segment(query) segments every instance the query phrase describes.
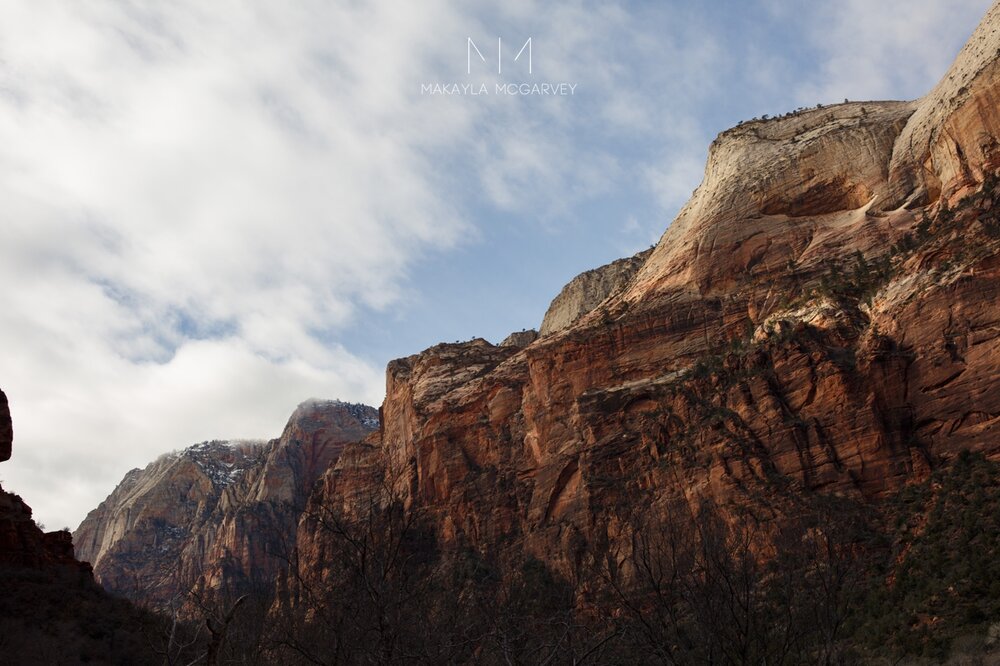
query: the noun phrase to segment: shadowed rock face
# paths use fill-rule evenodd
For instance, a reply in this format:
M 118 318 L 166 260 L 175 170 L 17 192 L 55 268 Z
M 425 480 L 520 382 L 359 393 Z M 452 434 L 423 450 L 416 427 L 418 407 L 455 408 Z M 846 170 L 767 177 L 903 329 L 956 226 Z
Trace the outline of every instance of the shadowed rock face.
M 156 663 L 160 658 L 149 641 L 154 620 L 126 602 L 109 596 L 95 584 L 91 565 L 75 559 L 71 534 L 66 529 L 47 533 L 32 518 L 32 510 L 18 495 L 6 492 L 0 486 L 0 660 L 3 664 Z M 11 420 L 6 396 L 0 391 L 0 463 L 10 457 L 12 436 Z
M 13 431 L 8 402 L 6 395 L 0 390 L 0 463 L 10 459 L 12 451 Z
M 106 501 L 88 515 L 75 532 L 77 557 L 93 563 L 97 579 L 105 588 L 154 605 L 165 602 L 178 593 L 205 588 L 240 593 L 257 584 L 268 584 L 291 556 L 295 528 L 313 485 L 338 457 L 346 443 L 362 439 L 379 426 L 375 408 L 336 401 L 308 401 L 294 411 L 281 437 L 267 442 L 206 442 L 162 457 L 145 468 L 130 471 Z

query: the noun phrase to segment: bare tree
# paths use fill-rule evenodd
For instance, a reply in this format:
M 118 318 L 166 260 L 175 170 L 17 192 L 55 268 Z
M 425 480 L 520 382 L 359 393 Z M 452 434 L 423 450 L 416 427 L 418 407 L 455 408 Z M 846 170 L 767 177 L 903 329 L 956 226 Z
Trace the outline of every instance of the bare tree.
M 169 601 L 165 608 L 159 609 L 159 617 L 152 631 L 147 631 L 147 639 L 152 650 L 161 657 L 164 666 L 190 666 L 203 661 L 206 656 L 201 624 L 187 621 L 182 610 L 185 604 L 184 595 L 178 594 Z
M 429 637 L 426 631 L 430 609 L 428 605 L 437 553 L 433 536 L 421 511 L 405 507 L 402 499 L 395 495 L 397 476 L 385 468 L 377 470 L 366 488 L 337 507 L 313 502 L 304 513 L 300 529 L 313 535 L 313 545 L 319 550 L 322 563 L 304 561 L 301 552 L 294 552 L 289 567 L 291 586 L 280 602 L 280 635 L 275 635 L 274 644 L 286 654 L 306 663 L 323 664 L 371 663 L 387 664 L 420 659 L 428 651 Z
M 629 542 L 610 554 L 604 568 L 604 578 L 627 631 L 629 650 L 662 664 L 836 664 L 846 659 L 842 643 L 851 585 L 860 568 L 853 545 L 855 520 L 843 511 L 808 505 L 796 519 L 762 521 L 747 512 L 725 511 L 705 501 L 695 510 L 680 505 L 667 512 L 628 517 Z

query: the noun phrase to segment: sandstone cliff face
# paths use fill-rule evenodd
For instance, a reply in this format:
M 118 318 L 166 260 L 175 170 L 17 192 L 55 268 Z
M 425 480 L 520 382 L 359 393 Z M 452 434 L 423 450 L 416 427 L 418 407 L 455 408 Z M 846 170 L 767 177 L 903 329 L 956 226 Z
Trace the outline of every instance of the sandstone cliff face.
M 722 133 L 711 145 L 704 180 L 658 244 L 621 299 L 629 303 L 645 301 L 668 291 L 681 298 L 700 299 L 732 291 L 750 275 L 765 272 L 784 273 L 788 262 L 828 258 L 842 252 L 847 244 L 866 250 L 871 245 L 885 241 L 889 225 L 869 225 L 866 210 L 888 196 L 887 173 L 895 142 L 917 104 L 904 102 L 865 102 L 815 109 L 784 118 L 747 123 Z
M 434 515 L 444 541 L 470 544 L 483 551 L 521 547 L 572 577 L 615 542 L 627 543 L 623 516 L 645 511 L 669 520 L 667 507 L 708 495 L 728 505 L 751 504 L 764 516 L 790 513 L 805 493 L 835 492 L 863 499 L 878 498 L 965 448 L 999 456 L 1000 398 L 994 389 L 1000 367 L 1000 242 L 994 145 L 1000 133 L 994 119 L 1000 92 L 998 10 L 994 6 L 939 88 L 918 102 L 866 102 L 816 109 L 779 119 L 745 124 L 721 134 L 711 148 L 704 181 L 657 246 L 624 287 L 594 290 L 596 303 L 579 296 L 542 327 L 543 338 L 524 348 L 494 347 L 483 341 L 437 347 L 389 364 L 381 438 L 328 474 L 310 501 L 322 506 L 340 506 L 364 494 L 364 471 L 380 464 L 391 469 L 395 492 Z M 298 538 L 314 567 L 322 567 L 323 536 L 302 525 Z
M 730 291 L 743 273 L 767 270 L 780 273 L 789 260 L 800 262 L 841 252 L 853 245 L 862 250 L 886 240 L 884 234 L 899 223 L 894 218 L 877 225 L 870 224 L 865 212 L 897 211 L 936 203 L 942 192 L 947 198 L 980 182 L 1000 165 L 995 138 L 1000 132 L 1000 106 L 996 97 L 1000 63 L 1000 7 L 994 5 L 935 89 L 918 102 L 851 103 L 812 110 L 782 119 L 747 123 L 722 133 L 712 145 L 702 184 L 667 231 L 623 298 L 630 303 L 646 300 L 656 291 L 690 292 L 699 297 Z
M 139 588 L 151 592 L 151 597 L 160 600 L 168 599 L 185 585 L 193 586 L 196 581 L 186 577 L 190 571 L 189 560 L 192 544 L 197 545 L 225 490 L 261 461 L 264 445 L 260 443 L 233 443 L 214 441 L 195 445 L 181 452 L 164 455 L 144 469 L 130 471 L 109 498 L 87 516 L 75 533 L 77 557 L 94 564 L 97 580 L 110 591 L 132 597 Z
M 620 291 L 640 268 L 652 251 L 646 250 L 631 257 L 620 259 L 601 267 L 587 271 L 577 276 L 566 285 L 551 303 L 544 317 L 538 334 L 544 336 L 565 329 L 582 316 L 595 308 L 608 297 Z
M 107 499 L 85 519 L 75 533 L 78 557 L 93 563 L 97 579 L 107 589 L 156 605 L 165 603 L 182 592 L 208 590 L 238 593 L 258 584 L 267 584 L 288 561 L 296 524 L 313 484 L 338 457 L 346 443 L 364 438 L 379 424 L 376 409 L 334 401 L 309 401 L 295 410 L 280 438 L 267 442 L 207 442 L 164 456 L 142 470 L 132 470 Z
M 524 347 L 538 339 L 539 335 L 538 331 L 533 329 L 529 330 L 512 333 L 498 344 L 502 347 Z
M 962 188 L 982 181 L 984 175 L 1000 165 L 1000 147 L 996 138 L 1000 132 L 1000 99 L 997 95 L 998 59 L 998 32 L 1000 28 L 1000 5 L 994 4 L 960 53 L 948 72 L 931 92 L 919 102 L 919 106 L 896 141 L 889 167 L 889 192 L 884 208 L 894 207 L 906 202 L 932 203 L 941 195 L 949 197 Z

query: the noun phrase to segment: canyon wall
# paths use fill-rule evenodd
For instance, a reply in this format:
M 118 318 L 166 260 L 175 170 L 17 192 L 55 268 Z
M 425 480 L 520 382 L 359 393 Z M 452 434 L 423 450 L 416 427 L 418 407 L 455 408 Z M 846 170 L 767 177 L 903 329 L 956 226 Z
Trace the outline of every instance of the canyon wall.
M 816 493 L 835 493 L 865 501 L 884 496 L 966 448 L 997 457 L 1000 401 L 994 388 L 1000 364 L 1000 247 L 996 228 L 997 96 L 1000 92 L 998 12 L 995 6 L 933 93 L 915 102 L 844 103 L 747 123 L 722 133 L 712 145 L 703 182 L 654 249 L 622 284 L 554 302 L 539 339 L 523 348 L 495 347 L 483 341 L 438 346 L 389 364 L 381 436 L 359 459 L 368 470 L 381 457 L 399 497 L 433 516 L 444 543 L 469 545 L 483 552 L 523 548 L 574 580 L 614 545 L 627 542 L 626 523 L 636 512 L 668 522 L 672 506 L 695 505 L 701 498 L 779 518 Z M 363 492 L 344 464 L 329 473 L 310 502 L 334 507 Z M 298 543 L 320 550 L 323 536 L 303 523 Z M 562 295 L 586 292 L 579 277 Z

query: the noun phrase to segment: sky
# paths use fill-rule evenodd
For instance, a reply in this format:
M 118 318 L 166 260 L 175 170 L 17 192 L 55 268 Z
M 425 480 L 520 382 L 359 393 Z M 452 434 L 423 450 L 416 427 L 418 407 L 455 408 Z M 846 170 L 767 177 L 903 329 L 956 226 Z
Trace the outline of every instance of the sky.
M 313 397 L 381 404 L 386 362 L 436 344 L 480 336 L 497 343 L 511 331 L 537 327 L 551 298 L 577 273 L 653 245 L 700 181 L 710 140 L 741 120 L 844 99 L 913 99 L 926 93 L 940 78 L 991 3 L 987 0 L 801 0 L 625 2 L 257 1 L 0 0 L 0 386 L 10 399 L 15 435 L 13 459 L 0 467 L 0 483 L 23 496 L 48 529 L 73 528 L 108 495 L 126 472 L 162 454 L 207 439 L 277 437 L 296 404 Z M 572 95 L 496 94 L 496 84 L 566 84 Z M 489 94 L 434 94 L 464 85 Z

